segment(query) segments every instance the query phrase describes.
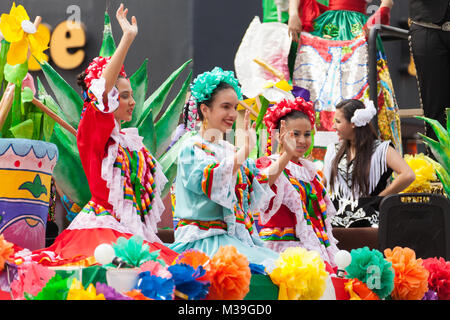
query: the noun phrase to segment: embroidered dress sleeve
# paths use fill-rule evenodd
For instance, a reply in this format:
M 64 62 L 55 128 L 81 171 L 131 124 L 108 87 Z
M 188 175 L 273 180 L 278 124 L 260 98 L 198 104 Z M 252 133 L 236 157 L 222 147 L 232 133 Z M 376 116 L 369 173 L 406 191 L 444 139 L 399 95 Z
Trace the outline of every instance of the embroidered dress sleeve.
M 270 186 L 268 182 L 268 178 L 266 174 L 261 170 L 257 167 L 255 161 L 252 159 L 247 159 L 245 163 L 246 167 L 248 168 L 251 181 L 250 204 L 250 210 L 253 212 L 258 212 L 267 209 L 272 199 L 275 195 Z
M 117 88 L 113 87 L 110 92 L 108 92 L 106 101 L 104 101 L 105 82 L 106 82 L 105 78 L 101 77 L 100 78 L 92 80 L 91 85 L 89 88 L 87 93 L 92 102 L 91 104 L 95 109 L 104 113 L 112 113 L 118 108 L 119 104 L 119 92 Z
M 178 170 L 180 170 L 178 177 L 182 182 L 185 188 L 197 194 L 205 194 L 208 198 L 222 206 L 232 210 L 236 199 L 234 191 L 236 182 L 236 175 L 233 175 L 234 157 L 234 153 L 221 159 L 216 158 L 215 153 L 210 147 L 199 142 L 195 142 L 186 145 L 180 152 L 178 163 Z
M 286 192 L 290 190 L 286 188 L 291 184 L 283 173 L 275 180 L 271 187 L 273 195 L 269 200 L 266 206 L 261 209 L 260 214 L 260 220 L 262 224 L 266 224 L 279 210 L 284 201 Z M 264 173 L 265 173 L 272 162 L 271 158 L 266 157 L 258 159 L 256 163 L 257 167 Z

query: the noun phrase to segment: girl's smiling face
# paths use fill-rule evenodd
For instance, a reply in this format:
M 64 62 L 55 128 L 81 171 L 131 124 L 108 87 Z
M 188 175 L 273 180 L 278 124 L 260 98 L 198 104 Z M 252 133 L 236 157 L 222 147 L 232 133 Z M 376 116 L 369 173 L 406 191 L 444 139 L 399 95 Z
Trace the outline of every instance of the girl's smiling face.
M 123 121 L 128 122 L 126 121 L 131 121 L 134 108 L 136 103 L 133 97 L 133 91 L 130 83 L 128 79 L 124 78 L 119 78 L 116 83 L 116 86 L 119 92 L 119 106 L 114 112 L 114 117 L 119 123 Z
M 303 157 L 304 155 L 310 147 L 312 142 L 312 129 L 311 124 L 309 120 L 305 118 L 298 118 L 294 119 L 289 119 L 285 120 L 287 133 L 288 132 L 292 131 L 296 142 L 295 153 L 294 155 L 296 159 Z
M 215 94 L 213 99 L 209 106 L 202 104 L 200 106 L 201 111 L 206 122 L 206 129 L 213 129 L 218 130 L 223 133 L 231 129 L 237 117 L 237 108 L 239 101 L 235 90 L 231 88 L 227 88 L 219 91 Z
M 340 109 L 336 109 L 335 114 L 333 127 L 336 131 L 340 139 L 345 140 L 353 140 L 355 135 L 354 132 L 354 125 L 346 119 L 342 110 Z

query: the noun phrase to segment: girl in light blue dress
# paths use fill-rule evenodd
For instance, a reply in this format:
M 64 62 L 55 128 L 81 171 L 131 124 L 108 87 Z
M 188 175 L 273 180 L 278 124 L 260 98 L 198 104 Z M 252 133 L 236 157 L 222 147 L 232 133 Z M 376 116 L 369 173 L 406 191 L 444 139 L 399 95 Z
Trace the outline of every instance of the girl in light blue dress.
M 278 258 L 278 253 L 267 248 L 259 237 L 252 215 L 266 208 L 274 195 L 270 188 L 268 176 L 264 176 L 248 156 L 257 141 L 254 126 L 250 126 L 249 113 L 245 114 L 244 129 L 236 133 L 244 139 L 244 146 L 238 150 L 222 137 L 232 128 L 237 116 L 236 108 L 242 96 L 238 82 L 232 71 L 224 71 L 216 66 L 212 71 L 203 73 L 196 78 L 191 86 L 191 94 L 195 102 L 191 104 L 191 109 L 184 110 L 187 118 L 194 122 L 197 117 L 202 122 L 200 131 L 185 141 L 179 154 L 175 188 L 176 200 L 174 216 L 178 221 L 175 231 L 175 242 L 169 247 L 179 253 L 189 249 L 196 249 L 202 251 L 211 257 L 221 246 L 232 245 L 252 263 L 262 264 L 264 260 L 272 260 Z M 275 179 L 278 175 L 274 175 L 270 180 Z M 186 123 L 186 127 L 190 127 L 190 123 Z

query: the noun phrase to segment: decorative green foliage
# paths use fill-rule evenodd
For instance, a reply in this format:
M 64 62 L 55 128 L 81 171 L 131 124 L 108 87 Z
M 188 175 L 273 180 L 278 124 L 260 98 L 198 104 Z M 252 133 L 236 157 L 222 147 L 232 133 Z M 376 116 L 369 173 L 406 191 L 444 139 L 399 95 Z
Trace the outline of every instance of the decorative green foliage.
M 438 142 L 424 135 L 419 133 L 425 144 L 429 146 L 432 152 L 436 159 L 441 165 L 442 169 L 437 171 L 438 178 L 440 179 L 443 185 L 446 194 L 450 197 L 450 129 L 450 108 L 446 108 L 447 122 L 447 127 L 446 129 L 436 120 L 424 117 L 415 117 L 426 122 L 431 126 L 435 133 L 438 139 Z

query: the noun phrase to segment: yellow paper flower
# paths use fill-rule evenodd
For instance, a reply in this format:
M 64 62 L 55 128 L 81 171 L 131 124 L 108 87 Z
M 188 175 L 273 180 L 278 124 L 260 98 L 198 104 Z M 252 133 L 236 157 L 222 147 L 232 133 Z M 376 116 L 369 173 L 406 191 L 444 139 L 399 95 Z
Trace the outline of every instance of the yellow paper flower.
M 0 30 L 6 40 L 11 44 L 7 56 L 7 63 L 10 65 L 22 64 L 28 59 L 28 49 L 31 53 L 38 61 L 44 60 L 46 56 L 43 52 L 47 49 L 50 38 L 48 33 L 46 33 L 43 27 L 36 28 L 34 24 L 31 21 L 25 9 L 22 5 L 16 6 L 14 2 L 9 14 L 2 14 L 0 18 Z
M 283 251 L 275 262 L 276 268 L 270 273 L 270 277 L 273 283 L 279 286 L 279 300 L 318 300 L 323 294 L 326 288 L 326 279 L 328 275 L 325 269 L 325 264 L 318 253 L 314 251 L 309 251 L 303 248 L 297 247 L 290 247 Z
M 407 154 L 403 157 L 407 163 L 415 173 L 416 178 L 402 193 L 424 193 L 431 192 L 431 182 L 437 180 L 436 171 L 439 165 L 439 164 L 422 153 L 415 155 L 411 155 Z
M 81 282 L 74 278 L 73 280 L 67 296 L 67 300 L 106 300 L 103 294 L 96 295 L 96 289 L 93 284 L 89 284 L 88 288 L 85 290 Z

